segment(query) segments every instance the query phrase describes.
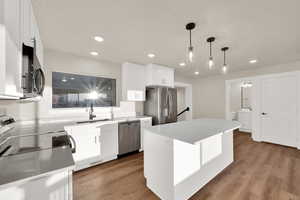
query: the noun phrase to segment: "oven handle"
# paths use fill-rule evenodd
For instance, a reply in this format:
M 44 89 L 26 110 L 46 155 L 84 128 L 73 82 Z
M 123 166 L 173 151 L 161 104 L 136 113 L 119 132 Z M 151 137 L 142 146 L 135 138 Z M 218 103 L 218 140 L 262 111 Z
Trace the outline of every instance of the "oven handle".
M 70 135 L 68 135 L 69 139 L 73 142 L 71 142 L 72 153 L 76 153 L 76 142 L 74 138 Z
M 45 76 L 43 70 L 40 68 L 39 68 L 35 70 L 34 73 L 34 87 L 36 91 L 37 94 L 43 96 L 43 93 L 45 85 Z M 40 82 L 37 82 L 38 78 L 37 76 L 40 76 Z

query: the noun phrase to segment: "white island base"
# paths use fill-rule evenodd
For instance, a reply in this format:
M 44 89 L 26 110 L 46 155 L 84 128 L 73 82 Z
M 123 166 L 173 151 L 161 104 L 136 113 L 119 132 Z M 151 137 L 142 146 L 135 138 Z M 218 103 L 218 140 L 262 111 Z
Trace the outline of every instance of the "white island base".
M 233 130 L 241 126 L 237 123 L 234 123 L 223 120 L 221 121 L 217 120 L 216 122 L 221 122 L 221 127 L 209 127 L 215 124 L 210 118 L 203 120 L 195 120 L 187 122 L 182 122 L 154 127 L 146 130 L 144 137 L 144 175 L 146 179 L 147 187 L 163 200 L 184 200 L 188 199 L 224 169 L 233 162 Z M 207 127 L 207 121 L 209 125 Z M 194 128 L 192 131 L 190 128 Z

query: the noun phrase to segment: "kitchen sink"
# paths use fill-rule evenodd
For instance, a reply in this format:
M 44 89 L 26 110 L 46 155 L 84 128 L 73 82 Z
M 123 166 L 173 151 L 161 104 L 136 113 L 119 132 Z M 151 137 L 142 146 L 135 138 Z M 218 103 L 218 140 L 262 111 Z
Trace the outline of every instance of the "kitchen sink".
M 111 120 L 109 119 L 100 119 L 98 120 L 89 120 L 76 122 L 77 124 L 88 123 L 93 123 L 107 121 Z

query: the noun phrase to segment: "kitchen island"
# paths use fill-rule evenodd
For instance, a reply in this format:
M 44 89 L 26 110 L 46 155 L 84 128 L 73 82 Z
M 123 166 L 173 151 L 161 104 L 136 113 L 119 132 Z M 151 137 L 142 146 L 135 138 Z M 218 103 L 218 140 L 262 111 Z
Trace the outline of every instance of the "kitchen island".
M 233 131 L 241 126 L 240 122 L 229 121 L 218 119 L 199 119 L 156 126 L 145 129 L 144 142 L 144 175 L 146 179 L 147 187 L 163 200 L 185 200 L 189 198 L 229 165 L 233 162 Z

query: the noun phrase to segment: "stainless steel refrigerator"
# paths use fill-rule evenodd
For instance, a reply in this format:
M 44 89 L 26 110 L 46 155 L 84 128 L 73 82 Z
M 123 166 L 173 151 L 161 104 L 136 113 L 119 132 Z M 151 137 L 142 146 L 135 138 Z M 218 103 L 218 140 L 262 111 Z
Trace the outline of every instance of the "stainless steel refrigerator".
M 178 121 L 177 120 L 177 90 L 174 88 L 162 87 L 158 86 L 155 86 L 151 87 L 147 87 L 146 90 L 146 100 L 144 103 L 144 114 L 152 117 L 152 124 L 154 125 L 170 123 Z

